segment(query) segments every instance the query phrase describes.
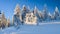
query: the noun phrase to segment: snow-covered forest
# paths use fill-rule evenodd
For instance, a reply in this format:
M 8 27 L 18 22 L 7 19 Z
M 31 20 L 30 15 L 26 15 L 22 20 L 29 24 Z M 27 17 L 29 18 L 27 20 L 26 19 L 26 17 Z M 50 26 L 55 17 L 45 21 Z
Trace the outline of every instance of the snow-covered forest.
M 4 15 L 4 11 L 2 14 L 0 10 L 0 21 L 1 25 L 0 23 L 0 28 L 3 28 L 11 26 L 15 26 L 28 24 L 31 25 L 35 25 L 48 24 L 60 24 L 60 14 L 59 10 L 57 6 L 56 5 L 55 10 L 53 14 L 50 13 L 48 9 L 46 4 L 44 4 L 44 9 L 42 11 L 38 10 L 38 9 L 35 5 L 35 7 L 32 11 L 28 5 L 28 7 L 24 5 L 22 6 L 22 10 L 19 5 L 20 4 L 17 4 L 14 10 L 14 14 L 11 22 L 10 19 L 6 19 Z M 2 21 L 1 22 L 1 20 L 2 20 Z M 4 24 L 4 22 L 5 22 L 5 23 Z
M 35 8 L 33 10 L 30 10 L 29 6 L 27 7 L 25 5 L 23 5 L 23 8 L 21 10 L 19 4 L 17 4 L 15 10 L 14 10 L 13 21 L 15 23 L 15 22 L 19 24 L 20 23 L 20 24 L 24 24 L 26 22 L 26 19 L 28 23 L 27 24 L 30 22 L 31 22 L 31 19 L 32 21 L 36 21 L 36 23 L 43 23 L 43 22 L 46 22 L 47 23 L 47 22 L 59 22 L 60 21 L 60 13 L 59 10 L 57 6 L 55 7 L 55 10 L 54 13 L 52 14 L 48 11 L 47 5 L 45 3 L 43 11 L 38 10 L 38 8 L 35 6 Z M 36 17 L 35 20 L 32 20 L 35 17 Z M 27 14 L 29 15 L 26 17 Z M 33 13 L 31 14 L 31 13 Z M 32 15 L 32 14 L 34 14 Z M 34 17 L 33 16 L 34 15 Z M 28 16 L 29 16 L 29 17 Z M 31 16 L 32 16 L 32 17 Z

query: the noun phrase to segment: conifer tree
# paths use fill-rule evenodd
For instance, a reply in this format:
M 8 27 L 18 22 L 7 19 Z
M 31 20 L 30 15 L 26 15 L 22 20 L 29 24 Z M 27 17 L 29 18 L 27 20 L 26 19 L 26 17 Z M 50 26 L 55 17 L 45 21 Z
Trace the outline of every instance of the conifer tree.
M 54 15 L 56 20 L 59 18 L 59 11 L 57 6 L 55 9 Z
M 48 15 L 46 14 L 48 13 L 47 10 L 47 6 L 48 5 L 44 4 L 43 15 L 43 20 L 45 21 L 46 20 Z
M 13 19 L 15 27 L 16 26 L 21 24 L 20 17 L 20 9 L 19 4 L 17 4 L 15 10 L 14 9 L 14 14 Z

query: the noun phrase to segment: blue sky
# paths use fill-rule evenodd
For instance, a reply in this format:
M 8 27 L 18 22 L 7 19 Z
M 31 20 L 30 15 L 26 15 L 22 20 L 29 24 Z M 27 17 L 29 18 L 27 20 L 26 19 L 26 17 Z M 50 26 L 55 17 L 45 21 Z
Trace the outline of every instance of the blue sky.
M 9 15 L 10 19 L 11 20 L 14 13 L 14 9 L 17 3 L 18 5 L 19 3 L 21 10 L 23 5 L 30 6 L 30 9 L 34 8 L 34 6 L 37 6 L 38 9 L 42 11 L 45 3 L 46 4 L 47 4 L 48 11 L 51 11 L 49 12 L 53 13 L 56 6 L 59 8 L 60 11 L 60 0 L 0 0 L 0 10 L 3 11 L 7 19 Z

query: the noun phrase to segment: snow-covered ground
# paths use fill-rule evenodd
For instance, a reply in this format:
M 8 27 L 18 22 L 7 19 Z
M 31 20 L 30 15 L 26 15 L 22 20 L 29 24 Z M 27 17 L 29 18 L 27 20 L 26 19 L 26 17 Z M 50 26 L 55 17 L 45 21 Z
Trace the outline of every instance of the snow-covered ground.
M 59 22 L 43 22 L 39 23 L 39 25 L 43 25 L 50 24 L 60 24 L 60 20 Z
M 3 29 L 0 30 L 0 34 L 60 34 L 60 23 L 56 22 L 59 24 L 53 23 L 54 24 L 48 23 L 40 23 L 40 25 L 21 25 L 17 26 L 20 28 L 18 28 L 14 26 Z

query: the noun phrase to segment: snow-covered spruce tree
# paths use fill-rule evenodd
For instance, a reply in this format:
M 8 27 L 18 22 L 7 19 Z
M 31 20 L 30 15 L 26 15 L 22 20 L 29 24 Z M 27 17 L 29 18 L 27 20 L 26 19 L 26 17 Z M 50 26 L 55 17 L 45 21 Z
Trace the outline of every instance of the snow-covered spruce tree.
M 7 19 L 5 17 L 4 12 L 2 12 L 2 16 L 1 20 L 2 24 L 2 28 L 6 27 Z
M 52 21 L 51 20 L 52 15 L 49 11 L 48 15 L 48 19 L 47 17 L 48 21 Z
M 53 14 L 51 17 L 51 21 L 54 21 L 55 20 L 55 16 Z
M 40 18 L 37 7 L 35 5 L 34 11 L 33 9 L 33 13 L 36 17 L 37 15 L 37 22 L 40 22 Z
M 40 22 L 42 22 L 44 17 L 43 16 L 42 12 L 40 10 L 39 12 L 38 15 L 39 13 L 39 18 Z
M 6 26 L 9 27 L 10 26 L 10 22 L 9 15 L 7 21 Z
M 29 9 L 29 5 L 27 9 L 25 5 L 23 5 L 22 12 L 21 16 L 22 14 L 22 22 L 23 24 L 25 19 L 26 13 L 29 13 L 30 7 Z
M 12 23 L 16 26 L 21 24 L 20 15 L 20 9 L 19 4 L 17 4 L 15 9 L 14 11 L 13 22 L 15 23 Z
M 46 21 L 47 19 L 47 15 L 48 17 L 47 12 L 48 14 L 47 9 L 47 5 L 45 3 L 43 11 L 43 21 Z
M 55 16 L 55 20 L 58 20 L 59 18 L 59 11 L 57 6 L 55 9 L 54 16 Z

